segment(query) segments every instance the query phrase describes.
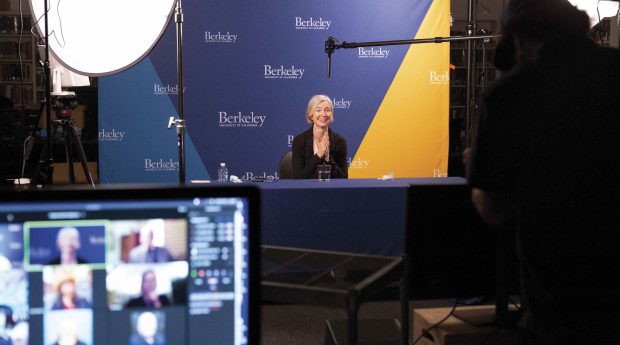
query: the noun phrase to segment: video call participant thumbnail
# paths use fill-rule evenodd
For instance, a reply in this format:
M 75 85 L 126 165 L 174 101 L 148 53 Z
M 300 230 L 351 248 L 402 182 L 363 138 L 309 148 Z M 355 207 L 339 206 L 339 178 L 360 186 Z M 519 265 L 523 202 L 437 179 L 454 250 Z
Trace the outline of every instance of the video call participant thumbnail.
M 78 251 L 81 246 L 79 230 L 73 227 L 65 227 L 58 231 L 56 243 L 59 254 L 60 255 L 48 262 L 48 264 L 53 265 L 87 264 L 88 261 L 78 256 Z
M 58 283 L 57 289 L 57 298 L 52 306 L 52 310 L 62 310 L 82 308 L 90 308 L 90 303 L 85 299 L 77 295 L 77 288 L 75 279 L 71 278 L 67 278 Z
M 141 228 L 139 237 L 140 241 L 139 245 L 131 249 L 129 253 L 129 263 L 160 263 L 172 261 L 174 260 L 168 249 L 160 246 L 155 246 L 154 241 L 154 230 L 151 223 L 148 223 Z
M 147 311 L 139 314 L 136 319 L 135 325 L 135 329 L 129 339 L 129 345 L 166 345 L 166 336 L 160 331 L 160 327 L 157 315 L 153 312 Z M 163 317 L 163 314 L 158 314 L 162 317 Z
M 159 308 L 170 305 L 170 301 L 167 296 L 157 294 L 157 278 L 155 272 L 152 270 L 147 270 L 142 274 L 141 287 L 141 295 L 138 297 L 130 299 L 126 305 L 127 308 L 143 307 L 152 308 Z
M 58 328 L 56 329 L 57 335 L 57 340 L 52 345 L 86 345 L 86 343 L 82 341 L 78 338 L 78 326 L 73 320 L 69 319 L 65 319 L 58 323 Z

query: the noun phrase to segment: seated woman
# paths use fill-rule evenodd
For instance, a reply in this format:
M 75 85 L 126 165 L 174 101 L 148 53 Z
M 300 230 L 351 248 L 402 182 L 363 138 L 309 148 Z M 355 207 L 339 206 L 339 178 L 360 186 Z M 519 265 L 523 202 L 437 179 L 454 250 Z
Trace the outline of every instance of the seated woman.
M 306 179 L 317 178 L 317 167 L 323 164 L 327 164 L 331 166 L 331 178 L 348 178 L 347 151 L 347 144 L 344 138 L 329 128 L 329 126 L 333 121 L 333 104 L 329 97 L 325 95 L 315 95 L 309 101 L 306 112 L 306 119 L 308 123 L 313 125 L 309 129 L 294 137 L 292 145 L 292 158 L 294 179 Z

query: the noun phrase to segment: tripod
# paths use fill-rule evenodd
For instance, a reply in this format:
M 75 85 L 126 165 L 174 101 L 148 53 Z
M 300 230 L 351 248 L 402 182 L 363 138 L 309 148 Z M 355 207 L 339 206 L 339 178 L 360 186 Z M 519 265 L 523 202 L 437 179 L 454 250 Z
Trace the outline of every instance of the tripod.
M 95 187 L 78 131 L 71 116 L 72 111 L 77 105 L 77 101 L 70 95 L 65 97 L 56 96 L 52 105 L 53 110 L 55 110 L 58 118 L 51 121 L 51 132 L 48 134 L 49 138 L 53 138 L 58 129 L 62 128 L 62 138 L 64 143 L 66 160 L 68 164 L 68 175 L 70 184 L 75 184 L 75 175 L 73 163 L 74 161 L 74 152 L 76 152 L 81 163 L 84 174 L 89 185 L 94 188 Z M 40 176 L 41 167 L 45 165 L 45 162 L 50 160 L 50 157 L 46 157 L 50 151 L 47 146 L 51 144 L 51 140 L 47 140 L 44 146 L 39 159 L 38 164 L 33 174 L 33 178 L 34 184 L 38 184 Z M 42 108 L 46 105 L 42 103 Z M 47 180 L 50 181 L 49 175 Z

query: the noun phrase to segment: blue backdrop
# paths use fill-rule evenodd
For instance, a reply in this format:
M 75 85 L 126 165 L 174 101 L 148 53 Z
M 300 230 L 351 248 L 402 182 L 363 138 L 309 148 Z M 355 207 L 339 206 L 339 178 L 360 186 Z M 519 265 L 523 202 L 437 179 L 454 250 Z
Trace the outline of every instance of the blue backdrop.
M 350 160 L 354 158 L 408 50 L 409 46 L 396 46 L 339 50 L 333 54 L 332 79 L 327 79 L 327 59 L 324 49 L 325 40 L 330 36 L 346 41 L 375 41 L 414 38 L 433 1 L 429 0 L 392 0 L 387 3 L 369 0 L 313 1 L 270 0 L 261 2 L 204 0 L 185 0 L 183 6 L 185 113 L 188 131 L 186 144 L 187 164 L 187 179 L 207 179 L 215 175 L 220 162 L 226 162 L 231 174 L 240 176 L 277 175 L 278 160 L 290 149 L 292 137 L 308 128 L 304 114 L 308 99 L 315 94 L 328 94 L 335 104 L 333 129 L 347 138 Z M 130 69 L 116 75 L 99 78 L 99 149 L 100 179 L 102 183 L 145 182 L 178 182 L 178 160 L 176 131 L 167 127 L 169 117 L 177 115 L 176 25 L 172 20 L 166 32 L 148 57 Z

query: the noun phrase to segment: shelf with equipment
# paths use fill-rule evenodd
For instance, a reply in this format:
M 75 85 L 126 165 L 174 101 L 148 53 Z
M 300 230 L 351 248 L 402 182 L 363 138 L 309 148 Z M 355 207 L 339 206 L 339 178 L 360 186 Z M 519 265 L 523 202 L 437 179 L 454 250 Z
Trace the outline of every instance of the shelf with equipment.
M 28 8 L 22 8 L 21 15 L 19 11 L 9 8 L 9 10 L 0 10 L 0 96 L 3 96 L 11 100 L 16 107 L 32 107 L 39 103 L 37 89 L 39 86 L 36 76 L 41 68 L 36 60 L 36 40 L 31 34 L 30 30 L 32 26 L 31 18 Z

